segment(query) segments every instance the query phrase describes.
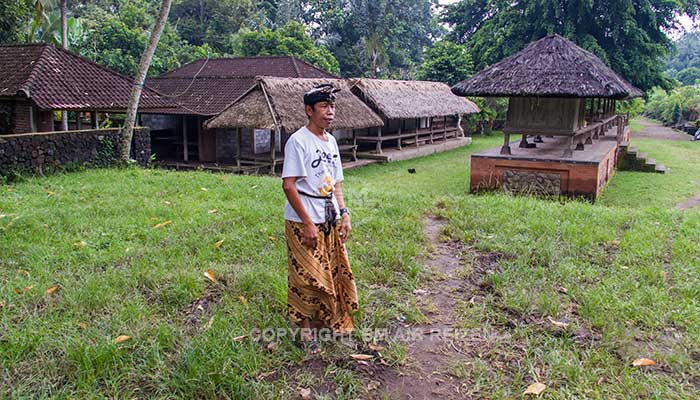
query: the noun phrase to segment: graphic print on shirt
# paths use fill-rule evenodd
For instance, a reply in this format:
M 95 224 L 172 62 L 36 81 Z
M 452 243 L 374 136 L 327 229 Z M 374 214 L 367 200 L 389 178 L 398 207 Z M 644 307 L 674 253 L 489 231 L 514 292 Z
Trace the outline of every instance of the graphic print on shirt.
M 312 172 L 316 178 L 322 178 L 318 180 L 323 181 L 323 185 L 318 188 L 319 194 L 322 196 L 327 196 L 331 194 L 334 188 L 336 182 L 333 179 L 330 171 L 336 167 L 336 160 L 340 155 L 329 153 L 321 149 L 317 149 L 316 152 L 317 157 L 311 162 Z M 319 167 L 321 170 L 316 171 Z

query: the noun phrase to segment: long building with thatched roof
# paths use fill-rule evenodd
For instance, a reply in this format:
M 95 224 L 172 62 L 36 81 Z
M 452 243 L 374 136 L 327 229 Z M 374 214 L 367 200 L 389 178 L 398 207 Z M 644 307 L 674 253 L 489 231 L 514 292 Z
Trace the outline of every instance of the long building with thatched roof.
M 204 126 L 208 129 L 215 129 L 235 135 L 235 146 L 229 154 L 233 156 L 238 168 L 249 166 L 257 168 L 267 164 L 273 172 L 283 159 L 282 150 L 290 135 L 308 123 L 303 102 L 304 93 L 316 86 L 325 83 L 330 83 L 342 90 L 338 92 L 336 113 L 332 128 L 336 131 L 351 131 L 359 129 L 382 126 L 384 121 L 359 99 L 353 95 L 346 81 L 342 79 L 258 77 L 254 85 L 250 88 L 218 115 L 206 121 Z M 263 156 L 243 147 L 242 138 L 248 135 L 256 136 L 255 142 L 267 141 L 269 152 Z M 341 145 L 341 153 L 345 150 L 354 150 L 354 145 Z
M 369 128 L 355 134 L 355 141 L 359 146 L 372 147 L 381 155 L 383 143 L 400 149 L 405 145 L 432 144 L 436 142 L 464 136 L 460 124 L 462 115 L 476 113 L 480 111 L 474 103 L 451 93 L 449 86 L 439 82 L 387 80 L 357 78 L 350 80 L 351 90 L 380 116 L 384 122 L 383 126 Z
M 502 188 L 509 191 L 561 195 L 582 196 L 595 199 L 602 191 L 629 145 L 629 116 L 617 114 L 617 101 L 642 96 L 642 92 L 603 63 L 598 57 L 559 35 L 552 35 L 531 43 L 523 50 L 491 66 L 453 87 L 452 92 L 460 96 L 509 97 L 509 104 L 504 131 L 504 142 L 502 147 L 471 155 L 471 190 L 475 191 Z M 510 140 L 510 134 L 522 134 L 519 145 L 513 149 Z M 533 142 L 528 142 L 528 137 L 535 137 Z

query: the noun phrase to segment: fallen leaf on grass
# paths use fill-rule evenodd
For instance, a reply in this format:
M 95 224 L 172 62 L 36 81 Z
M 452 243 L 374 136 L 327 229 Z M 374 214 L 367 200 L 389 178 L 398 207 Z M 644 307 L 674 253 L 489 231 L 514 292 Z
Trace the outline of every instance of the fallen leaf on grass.
M 243 296 L 239 296 L 239 302 L 240 300 L 241 304 L 246 305 L 248 303 L 246 298 Z
M 33 289 L 33 285 L 29 285 L 29 286 L 23 288 L 21 291 L 26 292 L 27 292 Z M 20 292 L 16 290 L 17 294 L 22 293 Z
M 46 289 L 46 294 L 51 294 L 55 292 L 59 287 L 58 285 L 55 285 Z
M 646 358 L 641 358 L 634 360 L 632 363 L 633 366 L 638 367 L 648 366 L 652 366 L 657 364 L 654 360 Z
M 84 322 L 82 322 L 78 324 L 78 327 L 82 330 L 84 330 L 88 328 L 88 324 Z
M 222 239 L 222 240 L 216 242 L 213 246 L 213 248 L 217 249 L 221 247 L 225 240 L 226 239 Z
M 372 355 L 362 354 L 354 354 L 350 356 L 350 357 L 355 360 L 362 361 L 370 360 L 374 358 Z
M 201 190 L 205 192 L 209 191 L 208 190 L 207 188 L 203 187 L 201 187 Z
M 83 248 L 87 246 L 87 242 L 83 240 L 80 241 L 75 243 L 74 242 L 74 247 L 79 248 Z
M 119 336 L 112 341 L 116 344 L 122 343 L 131 339 L 131 336 L 125 335 L 121 335 Z
M 299 394 L 302 400 L 311 400 L 312 398 L 312 396 L 311 389 L 305 388 L 301 388 L 303 389 L 299 389 Z
M 277 238 L 273 236 L 269 236 L 268 239 L 271 241 L 275 241 L 276 239 Z
M 164 201 L 164 204 L 169 205 L 173 204 L 169 201 Z
M 238 336 L 233 339 L 234 342 L 240 342 L 248 338 L 248 335 L 240 335 L 242 336 Z
M 381 351 L 385 350 L 385 347 L 383 346 L 371 343 L 370 342 L 368 346 L 370 350 L 377 351 Z
M 26 270 L 22 269 L 18 269 L 17 272 L 20 274 L 27 275 L 25 276 L 30 276 L 30 272 Z
M 555 320 L 550 317 L 548 317 L 549 322 L 553 324 L 555 326 L 561 328 L 567 328 L 569 325 L 569 323 Z
M 542 383 L 538 382 L 535 382 L 527 387 L 523 394 L 525 395 L 530 394 L 535 395 L 539 395 L 546 389 L 546 385 Z
M 204 274 L 205 277 L 214 283 L 217 283 L 217 279 L 216 279 L 214 271 L 212 269 L 208 269 Z
M 52 191 L 46 190 L 46 192 L 49 197 L 55 195 L 56 193 Z
M 0 309 L 6 308 L 5 307 L 6 303 L 5 300 L 1 300 L 3 301 L 0 301 Z
M 276 350 L 279 346 L 279 345 L 277 342 L 273 341 L 274 342 L 270 342 L 266 347 L 267 350 L 272 351 Z
M 371 381 L 366 385 L 366 389 L 367 391 L 371 391 L 375 390 L 379 388 L 381 384 L 379 381 L 373 381 L 375 380 Z
M 217 214 L 219 212 L 218 209 L 211 209 L 213 210 L 209 210 L 208 213 L 209 214 Z
M 158 224 L 153 227 L 155 229 L 161 228 L 165 226 L 169 225 L 173 222 L 171 220 L 167 220 Z

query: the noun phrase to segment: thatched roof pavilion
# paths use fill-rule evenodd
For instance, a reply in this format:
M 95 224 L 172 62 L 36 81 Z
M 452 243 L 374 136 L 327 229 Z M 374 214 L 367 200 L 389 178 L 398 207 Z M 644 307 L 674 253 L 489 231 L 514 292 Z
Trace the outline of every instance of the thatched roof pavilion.
M 288 132 L 295 131 L 308 123 L 303 102 L 303 94 L 315 86 L 325 83 L 330 83 L 342 89 L 337 94 L 337 106 L 335 118 L 332 125 L 334 129 L 347 130 L 383 126 L 383 120 L 353 94 L 345 81 L 340 79 L 314 78 L 294 78 L 258 77 L 254 85 L 218 115 L 206 121 L 205 126 L 209 128 L 233 128 L 282 129 Z
M 504 130 L 505 134 L 501 154 L 511 154 L 509 143 L 509 134 L 522 134 L 521 147 L 533 147 L 537 145 L 527 142 L 527 135 L 535 136 L 536 142 L 542 140 L 542 135 L 569 137 L 563 157 L 568 158 L 572 156 L 574 141 L 578 141 L 575 150 L 582 150 L 601 134 L 604 135 L 608 125 L 622 126 L 627 120 L 615 114 L 617 100 L 642 96 L 643 92 L 636 88 L 606 65 L 596 56 L 559 35 L 551 35 L 529 44 L 525 49 L 499 62 L 454 86 L 451 92 L 460 96 L 509 97 L 509 106 Z
M 350 80 L 352 91 L 369 105 L 385 119 L 396 119 L 417 118 L 438 117 L 450 115 L 478 113 L 480 109 L 474 103 L 466 99 L 455 96 L 450 92 L 449 86 L 443 83 L 426 81 L 411 81 L 368 79 L 360 78 Z
M 531 43 L 523 50 L 493 65 L 470 78 L 455 85 L 451 90 L 458 96 L 502 97 L 546 97 L 623 99 L 643 96 L 643 92 L 633 86 L 607 66 L 596 56 L 559 35 L 552 35 Z

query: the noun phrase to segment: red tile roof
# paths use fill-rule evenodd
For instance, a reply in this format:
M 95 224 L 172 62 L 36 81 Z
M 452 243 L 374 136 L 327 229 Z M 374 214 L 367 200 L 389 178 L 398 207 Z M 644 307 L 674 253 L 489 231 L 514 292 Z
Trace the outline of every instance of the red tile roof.
M 195 61 L 180 68 L 147 80 L 148 86 L 165 95 L 179 104 L 179 108 L 160 111 L 167 114 L 192 114 L 212 116 L 217 115 L 247 90 L 254 85 L 256 76 L 319 78 L 338 78 L 337 76 L 316 67 L 292 56 L 262 56 L 242 58 L 221 58 Z
M 0 47 L 0 97 L 12 97 L 23 95 L 33 100 L 40 109 L 75 110 L 123 111 L 127 109 L 133 79 L 106 68 L 63 49 L 47 44 L 26 44 L 22 45 L 4 45 Z M 173 102 L 150 89 L 144 88 L 140 101 L 139 110 L 153 108 L 166 108 L 173 107 Z

